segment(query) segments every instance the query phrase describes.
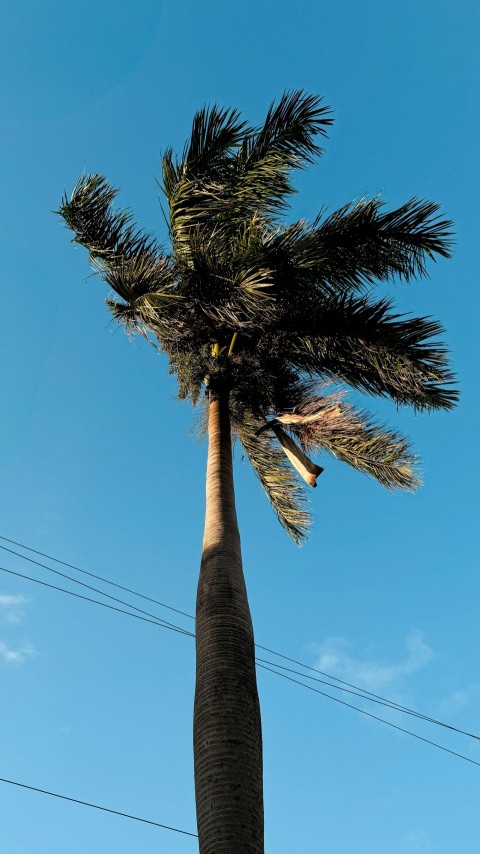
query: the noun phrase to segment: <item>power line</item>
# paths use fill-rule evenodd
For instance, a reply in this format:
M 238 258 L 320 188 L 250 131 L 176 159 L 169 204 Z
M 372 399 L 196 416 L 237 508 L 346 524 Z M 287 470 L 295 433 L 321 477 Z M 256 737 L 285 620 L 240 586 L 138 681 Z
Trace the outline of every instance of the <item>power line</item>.
M 472 759 L 464 755 L 452 750 L 402 727 L 373 714 L 365 710 L 344 701 L 327 693 L 294 679 L 287 675 L 271 669 L 260 663 L 258 666 L 285 679 L 347 707 L 357 711 L 364 715 L 402 732 L 439 749 L 480 767 L 480 762 Z
M 8 569 L 4 567 L 0 567 L 0 571 L 31 581 L 42 586 L 62 592 L 79 599 L 99 605 L 103 607 L 149 623 L 193 638 L 194 634 L 179 627 L 164 624 L 159 618 L 150 619 L 146 617 L 131 612 L 85 596 L 55 585 L 53 585 L 27 575 Z
M 280 665 L 276 663 L 257 657 L 256 661 L 259 665 L 264 664 L 270 665 L 275 668 L 286 671 L 327 686 L 332 687 L 338 690 L 378 704 L 399 712 L 405 713 L 417 718 L 471 738 L 480 741 L 480 736 L 458 728 L 419 712 L 416 712 L 392 701 L 383 701 L 376 699 L 361 692 L 334 685 L 331 682 L 314 677 L 297 670 Z M 284 675 L 279 673 L 278 675 Z
M 282 667 L 272 662 L 262 663 L 266 660 L 255 658 L 258 666 L 293 683 L 310 690 L 373 719 L 383 723 L 431 745 L 471 763 L 480 766 L 480 763 L 474 760 L 399 726 L 369 712 L 295 679 L 265 665 L 269 664 L 276 668 Z M 0 566 L 1 571 L 32 581 L 41 585 L 102 606 L 163 628 L 172 628 L 159 622 L 118 608 L 57 586 L 39 580 Z M 469 733 L 417 713 L 417 716 L 422 718 L 427 722 L 434 723 L 478 740 L 478 736 Z M 180 629 L 180 632 L 194 638 L 193 634 Z M 323 683 L 338 690 L 338 686 L 331 683 Z M 359 694 L 355 694 L 365 700 L 372 698 Z M 401 708 L 396 709 L 394 705 L 390 705 L 391 710 L 403 711 Z M 311 678 L 295 671 L 291 670 L 304 678 Z M 320 682 L 323 680 L 314 680 Z
M 474 739 L 480 740 L 479 736 L 450 725 L 363 688 L 318 669 L 263 645 L 256 643 L 255 647 L 270 653 L 282 659 L 325 677 L 351 689 L 356 695 L 365 699 L 418 718 Z M 77 571 L 151 602 L 194 620 L 192 615 L 131 589 L 118 584 L 97 574 L 89 572 L 53 556 L 42 552 L 24 544 L 0 535 L 0 539 Z M 137 608 L 129 603 L 111 596 L 96 588 L 85 584 L 80 581 L 17 552 L 0 545 L 1 549 L 48 570 L 73 582 L 79 584 L 147 616 L 166 627 L 193 637 L 194 635 L 175 624 L 170 623 L 155 615 Z M 313 679 L 337 690 L 345 690 L 330 682 L 324 682 L 289 668 L 285 668 L 273 662 L 266 662 L 277 668 L 283 669 L 309 679 Z M 97 604 L 106 604 L 94 600 L 82 597 Z M 60 588 L 50 585 L 55 589 L 67 592 Z M 21 576 L 28 579 L 30 576 Z M 260 663 L 263 659 L 257 659 Z
M 2 782 L 57 798 L 109 813 L 129 819 L 195 838 L 198 838 L 197 834 L 190 832 L 154 821 L 88 802 L 36 787 L 15 781 L 0 777 L 0 782 Z
M 45 569 L 50 572 L 73 582 L 74 583 L 99 594 L 109 599 L 147 616 L 152 617 L 159 621 L 167 627 L 182 631 L 181 628 L 149 612 L 139 608 L 123 600 L 106 593 L 99 589 L 52 568 L 45 564 L 28 557 L 4 546 L 0 545 L 0 549 L 5 551 L 33 564 Z
M 332 687 L 337 690 L 356 695 L 365 699 L 418 718 L 466 736 L 480 740 L 480 736 L 468 732 L 443 722 L 361 688 L 275 651 L 256 643 L 257 648 L 270 652 L 275 655 L 326 677 L 349 687 L 345 688 L 334 685 L 329 681 L 322 680 L 269 661 L 263 662 L 273 666 Z M 93 591 L 157 621 L 165 627 L 180 632 L 184 631 L 180 627 L 118 598 L 110 595 L 99 589 L 78 580 L 47 565 L 6 547 L 0 544 L 0 549 L 47 570 L 70 581 Z M 83 570 L 73 565 L 24 545 L 0 536 L 0 538 L 61 564 L 88 575 L 104 582 L 161 605 L 194 620 L 193 616 L 132 590 L 123 587 L 100 576 Z M 98 604 L 102 604 L 96 600 L 89 600 Z M 261 657 L 256 660 L 262 663 Z M 184 633 L 193 636 L 191 632 Z M 61 590 L 64 588 L 55 588 Z
M 0 535 L 0 539 L 20 547 L 35 554 L 39 555 L 74 570 L 103 582 L 117 588 L 130 593 L 190 619 L 195 619 L 192 615 L 164 603 L 158 600 L 143 594 L 105 578 L 99 575 L 89 572 L 74 565 L 13 540 Z
M 302 667 L 355 690 L 396 708 L 407 713 L 415 715 L 421 714 L 405 706 L 401 706 L 393 701 L 355 685 L 305 663 L 265 646 L 256 643 L 255 647 Z M 131 593 L 136 596 L 140 597 L 194 620 L 192 615 L 129 588 L 124 587 L 104 577 L 87 571 L 53 556 L 42 552 L 26 545 L 0 535 L 0 539 L 23 548 L 23 549 L 47 558 L 72 569 L 95 578 L 113 586 Z M 32 562 L 28 557 L 8 549 L 0 545 L 0 548 Z M 63 576 L 77 583 L 82 583 L 68 576 Z M 37 564 L 54 572 L 56 571 L 42 564 Z M 95 589 L 91 588 L 102 595 L 109 595 Z M 127 603 L 127 607 L 134 607 Z
M 389 700 L 381 695 L 371 692 L 358 686 L 312 666 L 274 650 L 256 643 L 257 648 L 273 654 L 282 659 L 298 665 L 306 669 L 319 674 L 340 684 L 362 692 L 363 694 L 395 706 L 399 705 L 393 701 Z M 403 711 L 413 714 L 417 714 L 417 712 L 405 706 L 397 706 Z

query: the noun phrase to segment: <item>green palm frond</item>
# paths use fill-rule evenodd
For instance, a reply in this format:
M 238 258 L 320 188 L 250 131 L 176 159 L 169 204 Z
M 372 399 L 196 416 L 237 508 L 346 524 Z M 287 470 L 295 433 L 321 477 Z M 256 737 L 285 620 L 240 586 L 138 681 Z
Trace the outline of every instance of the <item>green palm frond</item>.
M 272 301 L 273 297 L 272 290 L 274 286 L 274 279 L 272 271 L 268 268 L 263 269 L 256 266 L 242 266 L 235 272 L 234 281 L 235 288 L 239 291 L 242 301 L 258 306 L 258 302 Z
M 284 268 L 287 281 L 307 282 L 339 291 L 361 289 L 377 281 L 387 281 L 397 276 L 407 281 L 427 275 L 426 261 L 437 256 L 450 258 L 452 243 L 451 222 L 439 216 L 439 205 L 414 198 L 393 211 L 382 212 L 383 202 L 378 198 L 347 203 L 325 219 L 320 215 L 311 227 L 303 220 L 272 233 L 267 248 Z
M 214 340 L 223 334 L 231 336 L 235 330 L 245 330 L 258 331 L 271 325 L 278 312 L 278 307 L 273 296 L 273 272 L 267 267 L 263 267 L 257 249 L 250 243 L 244 231 L 240 237 L 225 247 L 217 229 L 210 233 L 197 228 L 188 236 L 188 252 L 180 254 L 174 267 L 179 283 L 177 290 L 184 300 L 194 307 L 197 314 L 202 315 L 210 321 Z
M 240 423 L 234 423 L 234 429 L 238 436 L 253 468 L 258 477 L 281 524 L 296 543 L 300 544 L 305 538 L 311 523 L 309 505 L 303 485 L 288 461 L 280 445 L 275 437 L 264 432 L 257 434 L 265 422 L 246 412 Z
M 291 168 L 300 168 L 314 161 L 323 151 L 315 140 L 319 135 L 326 136 L 328 127 L 332 124 L 331 109 L 322 103 L 322 98 L 304 93 L 301 89 L 289 92 L 285 92 L 278 103 L 272 102 L 263 125 L 258 130 L 246 135 L 238 156 L 246 171 L 272 154 L 282 159 L 285 166 Z
M 396 312 L 392 300 L 386 297 L 376 300 L 366 296 L 322 292 L 316 292 L 307 288 L 292 297 L 288 311 L 278 323 L 279 329 L 290 333 L 313 337 L 349 337 L 371 344 L 383 345 L 393 351 L 407 353 L 412 358 L 424 358 L 424 354 L 435 350 L 436 344 L 432 345 L 431 340 L 444 332 L 442 325 L 430 317 L 412 317 Z M 443 358 L 438 362 L 443 365 Z
M 293 412 L 278 416 L 277 421 L 296 438 L 309 453 L 321 450 L 326 450 L 340 460 L 360 471 L 373 477 L 388 489 L 415 490 L 421 483 L 416 470 L 418 462 L 410 447 L 408 440 L 395 431 L 382 425 L 375 425 L 369 415 L 343 402 L 343 395 L 335 394 L 324 397 L 314 394 L 307 397 Z
M 218 185 L 209 185 L 191 178 L 188 174 L 181 173 L 169 192 L 168 197 L 172 243 L 177 256 L 188 258 L 190 250 L 190 238 L 201 230 L 206 231 L 218 227 L 217 219 L 222 209 L 226 206 L 223 199 L 224 193 L 223 187 Z
M 240 120 L 238 109 L 221 109 L 214 105 L 210 108 L 204 107 L 195 114 L 190 138 L 185 146 L 179 170 L 195 177 L 204 179 L 210 176 L 217 180 L 219 174 L 228 161 L 227 155 L 237 146 L 241 143 L 246 131 L 246 122 Z
M 278 104 L 272 103 L 262 127 L 245 135 L 235 159 L 231 194 L 235 201 L 234 210 L 245 217 L 257 210 L 271 215 L 285 207 L 287 197 L 295 192 L 288 174 L 293 169 L 303 168 L 323 152 L 315 141 L 319 134 L 325 136 L 333 120 L 329 115 L 330 108 L 322 105 L 320 98 L 307 95 L 299 90 L 285 93 Z
M 114 320 L 125 327 L 126 332 L 131 336 L 137 332 L 143 334 L 143 329 L 133 307 L 128 303 L 115 300 L 108 296 L 105 301 L 108 309 L 110 312 Z
M 139 333 L 153 345 L 154 342 L 151 336 L 153 334 L 162 348 L 166 351 L 169 346 L 177 347 L 182 345 L 185 339 L 189 339 L 191 332 L 182 317 L 181 307 L 162 294 L 145 294 L 129 302 L 123 302 L 107 297 L 105 302 L 113 318 L 124 327 L 128 334 Z
M 285 353 L 297 367 L 311 375 L 325 375 L 345 381 L 353 387 L 376 395 L 389 396 L 400 403 L 410 404 L 419 409 L 451 408 L 455 403 L 459 394 L 450 387 L 454 378 L 449 368 L 448 352 L 443 344 L 436 339 L 443 331 L 442 326 L 430 317 L 410 318 L 394 313 L 391 301 L 384 299 L 377 301 L 352 295 L 316 295 L 308 292 L 304 306 L 298 298 L 288 314 L 279 324 L 287 329 L 284 341 Z
M 163 190 L 169 204 L 172 239 L 179 252 L 188 250 L 190 233 L 230 210 L 231 205 L 230 190 L 232 166 L 232 150 L 240 144 L 246 130 L 246 122 L 240 121 L 238 111 L 214 107 L 199 110 L 195 115 L 190 138 L 186 144 L 180 162 L 175 163 L 172 150 L 168 148 L 162 159 Z
M 426 260 L 438 255 L 447 258 L 451 256 L 452 240 L 452 222 L 439 217 L 439 207 L 436 203 L 414 198 L 393 211 L 383 212 L 384 203 L 378 198 L 348 204 L 315 225 L 310 240 L 317 243 L 320 257 L 319 273 L 323 271 L 321 280 L 338 287 L 355 288 L 370 284 L 377 280 L 389 280 L 397 276 L 407 281 L 427 275 Z
M 175 290 L 175 275 L 167 258 L 146 253 L 141 253 L 128 257 L 118 254 L 107 256 L 91 256 L 91 267 L 102 277 L 109 286 L 125 300 L 134 299 L 147 294 L 157 294 L 166 300 L 179 299 L 180 295 Z
M 392 351 L 384 346 L 368 345 L 351 338 L 325 339 L 300 338 L 291 344 L 290 357 L 292 364 L 314 376 L 344 381 L 357 390 L 378 396 L 389 397 L 401 404 L 412 405 L 418 410 L 450 409 L 458 401 L 458 391 L 450 386 L 454 377 L 446 368 L 436 367 L 435 362 L 446 361 L 446 355 L 440 350 L 435 351 L 432 363 L 411 360 L 407 355 Z
M 83 175 L 73 190 L 70 200 L 65 197 L 59 212 L 68 226 L 74 233 L 74 241 L 83 245 L 88 249 L 92 267 L 125 302 L 106 301 L 114 318 L 125 325 L 128 332 L 139 331 L 143 334 L 146 326 L 150 326 L 159 339 L 178 335 L 180 314 L 176 311 L 180 297 L 175 291 L 175 277 L 170 259 L 163 254 L 155 240 L 133 226 L 131 212 L 123 210 L 113 211 L 112 204 L 118 191 L 110 186 L 101 175 Z
M 289 170 L 303 167 L 322 151 L 315 141 L 317 135 L 326 133 L 326 129 L 333 121 L 328 116 L 329 108 L 320 104 L 322 99 L 298 91 L 284 94 L 278 105 L 272 104 L 263 127 L 257 130 L 248 130 L 235 111 L 218 110 L 200 111 L 195 118 L 192 134 L 179 164 L 174 164 L 171 150 L 168 150 L 163 160 L 163 179 L 170 210 L 173 238 L 180 251 L 185 249 L 191 229 L 200 224 L 204 227 L 221 223 L 229 233 L 258 211 L 268 214 L 284 206 L 286 196 L 293 192 L 288 176 Z
M 103 176 L 95 173 L 81 176 L 69 199 L 65 194 L 58 212 L 74 234 L 73 242 L 83 245 L 89 252 L 92 258 L 101 258 L 106 262 L 111 256 L 120 257 L 127 260 L 140 256 L 151 256 L 159 260 L 163 254 L 155 239 L 134 226 L 132 213 L 127 210 L 113 211 L 111 205 L 119 191 L 110 186 Z
M 168 201 L 169 201 L 179 180 L 179 171 L 177 163 L 175 162 L 173 150 L 170 146 L 165 152 L 162 157 L 161 165 L 162 169 L 162 182 L 156 180 Z
M 211 108 L 205 107 L 195 114 L 190 137 L 184 148 L 180 162 L 175 162 L 172 149 L 168 148 L 162 158 L 163 189 L 173 215 L 173 232 L 181 232 L 181 226 L 186 227 L 182 220 L 193 207 L 189 220 L 195 216 L 194 211 L 208 207 L 208 195 L 201 191 L 211 178 L 212 186 L 218 188 L 220 176 L 225 179 L 231 168 L 231 150 L 240 144 L 246 129 L 246 122 L 240 121 L 238 111 L 219 108 L 213 105 Z

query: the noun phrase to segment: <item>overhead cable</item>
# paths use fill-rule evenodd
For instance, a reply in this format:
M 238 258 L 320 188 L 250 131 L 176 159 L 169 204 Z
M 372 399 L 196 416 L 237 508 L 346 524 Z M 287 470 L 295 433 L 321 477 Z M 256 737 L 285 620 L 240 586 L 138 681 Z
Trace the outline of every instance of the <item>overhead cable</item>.
M 367 716 L 392 727 L 464 760 L 480 766 L 480 763 L 463 755 L 412 732 L 331 695 L 290 677 L 276 669 L 267 666 L 264 659 L 256 659 L 258 666 L 297 685 L 301 686 L 363 714 Z M 29 580 L 40 585 L 110 609 L 163 628 L 170 629 L 194 638 L 193 633 L 189 633 L 182 629 L 169 625 L 165 625 L 160 621 L 142 616 L 110 605 L 73 592 L 68 590 L 8 569 L 0 566 L 0 571 Z M 478 740 L 479 737 L 426 717 L 416 713 L 416 715 L 431 723 L 436 723 L 447 728 Z M 323 683 L 334 689 L 339 689 L 336 685 L 329 683 Z M 359 694 L 355 694 L 364 700 L 372 698 Z M 282 667 L 272 662 L 266 662 L 276 668 Z M 388 706 L 394 711 L 402 711 L 402 709 L 397 709 L 393 706 Z M 303 678 L 310 678 L 300 673 Z
M 137 816 L 102 806 L 50 791 L 5 778 L 0 778 L 1 782 L 60 799 L 109 813 L 139 822 L 143 823 L 191 837 L 198 838 L 197 834 Z
M 275 662 L 266 662 L 279 669 L 283 669 L 309 679 L 313 679 L 337 690 L 346 690 L 332 684 L 332 681 L 352 689 L 353 693 L 363 698 L 412 716 L 416 717 L 474 739 L 480 740 L 480 736 L 453 726 L 370 691 L 263 645 L 256 643 L 255 647 L 324 677 L 330 681 L 324 683 L 298 671 L 285 668 Z M 132 589 L 125 587 L 97 574 L 92 573 L 44 552 L 4 536 L 0 535 L 0 540 L 16 545 L 25 550 L 41 556 L 86 575 L 123 590 L 193 620 L 193 616 L 181 610 Z M 193 637 L 194 635 L 177 625 L 164 620 L 156 615 L 138 608 L 130 603 L 111 596 L 96 588 L 86 584 L 72 577 L 6 547 L 0 544 L 0 549 L 6 551 L 80 585 L 120 603 L 133 610 L 152 618 L 166 627 Z M 105 604 L 85 597 L 89 601 L 99 604 Z M 259 663 L 263 660 L 258 658 Z

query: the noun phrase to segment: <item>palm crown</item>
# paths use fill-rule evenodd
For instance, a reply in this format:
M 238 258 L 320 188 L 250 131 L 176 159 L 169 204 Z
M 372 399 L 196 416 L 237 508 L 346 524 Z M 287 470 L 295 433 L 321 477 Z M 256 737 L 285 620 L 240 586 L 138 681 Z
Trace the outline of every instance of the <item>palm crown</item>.
M 219 383 L 228 384 L 231 423 L 282 524 L 297 543 L 305 536 L 310 517 L 303 485 L 285 455 L 295 439 L 306 452 L 327 451 L 391 488 L 413 489 L 418 483 L 414 456 L 406 439 L 345 402 L 343 392 L 325 393 L 326 384 L 333 381 L 422 410 L 452 407 L 456 400 L 445 347 L 436 338 L 443 328 L 429 317 L 407 318 L 396 313 L 390 300 L 372 298 L 373 284 L 399 277 L 406 281 L 426 275 L 425 262 L 436 255 L 449 257 L 451 223 L 439 217 L 437 204 L 413 198 L 396 210 L 386 211 L 379 198 L 351 202 L 330 215 L 322 214 L 311 224 L 302 220 L 286 226 L 278 220 L 294 190 L 290 173 L 309 164 L 322 152 L 315 139 L 325 134 L 332 120 L 320 98 L 293 91 L 271 106 L 261 128 L 248 127 L 236 111 L 205 107 L 195 115 L 191 135 L 178 161 L 169 148 L 163 158 L 163 189 L 169 206 L 170 252 L 136 227 L 129 212 L 111 208 L 116 192 L 98 173 L 81 177 L 70 198 L 65 197 L 59 211 L 77 241 L 87 248 L 93 265 L 120 299 L 106 298 L 115 319 L 154 340 L 167 355 L 179 381 L 179 396 L 198 402 L 204 381 L 211 390 Z

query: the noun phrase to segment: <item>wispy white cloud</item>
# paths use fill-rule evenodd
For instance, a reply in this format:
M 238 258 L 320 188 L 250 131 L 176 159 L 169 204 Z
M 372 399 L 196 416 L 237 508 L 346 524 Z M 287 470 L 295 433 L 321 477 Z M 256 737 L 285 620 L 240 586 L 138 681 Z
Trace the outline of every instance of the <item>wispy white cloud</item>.
M 16 629 L 23 620 L 26 606 L 29 604 L 29 600 L 21 594 L 8 594 L 2 593 L 0 596 L 0 623 L 11 629 Z M 35 655 L 35 650 L 32 644 L 27 641 L 20 643 L 11 643 L 10 641 L 0 640 L 0 663 L 9 666 L 17 666 L 22 664 L 28 659 Z
M 10 626 L 17 626 L 23 619 L 25 608 L 29 600 L 20 594 L 15 595 L 7 594 L 0 594 L 0 616 L 3 622 Z
M 7 665 L 21 665 L 28 659 L 35 655 L 35 650 L 32 644 L 26 642 L 19 646 L 10 646 L 3 641 L 0 641 L 0 661 Z
M 332 637 L 314 648 L 318 656 L 315 666 L 319 669 L 373 692 L 381 692 L 387 688 L 394 689 L 401 688 L 406 678 L 419 671 L 429 663 L 433 656 L 433 651 L 425 642 L 421 633 L 413 630 L 405 639 L 405 654 L 399 661 L 389 662 L 379 659 L 374 659 L 366 655 L 355 655 L 352 644 L 345 637 Z
M 400 849 L 402 852 L 431 851 L 431 846 L 428 834 L 423 829 L 416 829 L 409 831 L 401 841 L 400 845 Z
M 474 707 L 480 710 L 480 684 L 476 683 L 469 686 L 463 689 L 455 691 L 443 699 L 439 705 L 439 715 L 443 717 L 453 717 L 468 708 Z

